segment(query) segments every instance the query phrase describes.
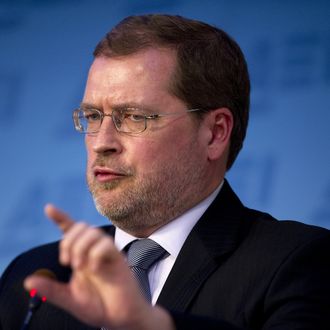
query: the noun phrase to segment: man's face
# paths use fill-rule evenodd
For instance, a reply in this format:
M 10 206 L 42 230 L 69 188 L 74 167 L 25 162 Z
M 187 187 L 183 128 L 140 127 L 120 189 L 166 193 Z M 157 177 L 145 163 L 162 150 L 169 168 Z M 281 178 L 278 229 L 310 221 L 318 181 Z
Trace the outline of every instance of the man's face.
M 191 114 L 184 113 L 187 108 L 182 101 L 169 93 L 170 84 L 175 65 L 175 55 L 171 50 L 150 49 L 132 55 L 114 58 L 97 57 L 90 69 L 83 103 L 98 109 L 110 115 L 113 108 L 123 105 L 136 108 L 147 109 L 147 113 L 171 113 L 182 111 L 182 115 L 165 117 L 147 122 L 147 130 L 138 134 L 130 134 L 117 132 L 110 116 L 105 117 L 98 133 L 86 135 L 86 145 L 88 157 L 87 170 L 87 181 L 98 210 L 117 226 L 130 233 L 139 236 L 147 236 L 161 226 L 177 217 L 209 194 L 210 186 L 203 123 L 198 123 Z

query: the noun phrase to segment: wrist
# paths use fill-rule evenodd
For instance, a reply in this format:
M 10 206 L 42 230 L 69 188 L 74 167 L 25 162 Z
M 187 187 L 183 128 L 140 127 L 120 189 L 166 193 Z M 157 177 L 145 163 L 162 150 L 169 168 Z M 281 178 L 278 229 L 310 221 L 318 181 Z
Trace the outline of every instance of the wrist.
M 154 306 L 148 305 L 148 308 L 144 308 L 137 311 L 135 313 L 131 313 L 130 317 L 125 318 L 126 322 L 117 324 L 117 325 L 112 322 L 102 328 L 106 330 L 110 329 L 119 330 L 171 330 L 175 330 L 174 322 L 169 312 L 168 312 L 163 308 L 158 306 Z M 128 318 L 130 322 L 127 322 Z
M 152 312 L 148 318 L 148 321 L 145 328 L 141 329 L 142 330 L 155 330 L 153 329 L 162 330 L 175 330 L 175 327 L 174 322 L 170 314 L 163 308 L 158 306 L 154 306 L 153 308 L 152 306 Z

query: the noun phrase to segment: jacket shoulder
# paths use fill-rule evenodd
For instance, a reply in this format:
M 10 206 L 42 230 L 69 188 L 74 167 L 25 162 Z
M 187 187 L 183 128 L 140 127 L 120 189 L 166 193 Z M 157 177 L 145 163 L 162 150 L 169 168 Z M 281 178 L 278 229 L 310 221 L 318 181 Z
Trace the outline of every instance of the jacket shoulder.
M 250 214 L 249 219 L 252 223 L 250 229 L 250 236 L 253 241 L 258 241 L 265 246 L 272 246 L 283 249 L 288 249 L 311 243 L 310 242 L 326 239 L 324 240 L 330 239 L 330 231 L 324 228 L 292 220 L 278 220 L 266 213 L 249 209 L 247 209 L 247 214 Z

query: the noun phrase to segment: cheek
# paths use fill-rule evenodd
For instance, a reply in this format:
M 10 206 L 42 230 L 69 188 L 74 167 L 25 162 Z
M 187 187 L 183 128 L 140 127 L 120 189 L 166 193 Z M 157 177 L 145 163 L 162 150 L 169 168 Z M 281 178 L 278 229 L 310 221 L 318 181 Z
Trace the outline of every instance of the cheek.
M 152 164 L 157 158 L 159 156 L 160 150 L 156 142 L 146 140 L 141 143 L 133 145 L 132 147 L 127 150 L 127 161 L 133 162 L 131 163 L 148 165 L 148 164 L 152 165 Z
M 159 168 L 161 163 L 165 161 L 169 151 L 166 148 L 164 144 L 156 140 L 146 138 L 140 141 L 134 141 L 137 142 L 127 147 L 126 152 L 123 156 L 125 162 L 134 167 L 138 173 L 143 173 L 148 174 L 154 172 Z
M 95 152 L 93 152 L 91 141 L 86 138 L 85 139 L 85 146 L 87 159 L 87 163 L 88 169 L 93 162 L 95 158 Z
M 188 149 L 187 142 L 182 138 L 173 137 L 173 136 L 169 139 L 161 139 L 162 142 L 156 141 L 151 141 L 147 140 L 140 145 L 135 147 L 131 154 L 128 160 L 141 172 L 148 173 L 148 174 L 157 172 L 163 168 L 167 167 L 177 161 L 179 156 L 183 150 Z

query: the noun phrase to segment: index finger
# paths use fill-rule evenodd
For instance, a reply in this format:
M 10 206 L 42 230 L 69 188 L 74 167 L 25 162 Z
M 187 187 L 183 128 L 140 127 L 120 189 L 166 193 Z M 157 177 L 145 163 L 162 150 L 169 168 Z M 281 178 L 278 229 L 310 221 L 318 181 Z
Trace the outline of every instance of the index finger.
M 57 208 L 53 205 L 51 204 L 47 204 L 44 209 L 46 216 L 52 220 L 60 229 L 63 233 L 66 233 L 75 223 L 68 214 Z

